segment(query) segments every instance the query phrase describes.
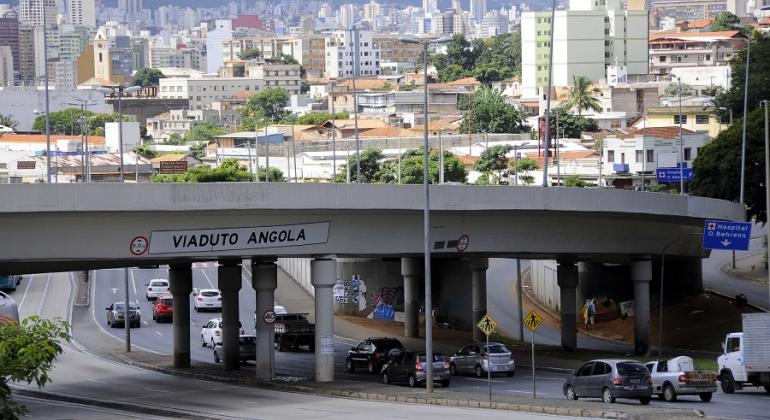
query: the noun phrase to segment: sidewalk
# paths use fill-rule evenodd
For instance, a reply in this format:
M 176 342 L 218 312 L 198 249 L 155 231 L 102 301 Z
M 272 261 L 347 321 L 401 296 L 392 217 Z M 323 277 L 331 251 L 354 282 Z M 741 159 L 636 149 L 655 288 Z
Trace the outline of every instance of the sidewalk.
M 768 284 L 768 271 L 765 267 L 764 253 L 760 251 L 760 253 L 748 255 L 736 258 L 736 267 L 732 269 L 732 265 L 729 262 L 722 265 L 720 269 L 724 272 L 729 274 L 746 280 L 753 281 L 766 285 Z

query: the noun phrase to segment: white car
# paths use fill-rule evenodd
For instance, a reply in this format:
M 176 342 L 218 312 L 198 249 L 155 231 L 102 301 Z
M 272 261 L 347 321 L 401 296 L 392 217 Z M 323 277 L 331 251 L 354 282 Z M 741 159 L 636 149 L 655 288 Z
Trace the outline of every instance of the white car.
M 201 345 L 204 347 L 209 345 L 213 348 L 217 345 L 222 345 L 222 328 L 223 324 L 221 318 L 215 318 L 210 320 L 202 327 L 201 334 Z M 239 334 L 244 336 L 244 330 L 239 320 Z
M 146 293 L 146 297 L 148 301 L 155 300 L 160 296 L 169 294 L 169 285 L 168 280 L 164 279 L 152 279 L 147 285 Z
M 14 299 L 5 293 L 0 291 L 0 324 L 9 323 L 19 323 L 19 315 L 18 308 L 17 304 Z
M 222 307 L 222 296 L 220 291 L 216 289 L 193 289 L 193 306 L 196 312 L 200 312 L 202 310 L 214 310 L 221 311 Z

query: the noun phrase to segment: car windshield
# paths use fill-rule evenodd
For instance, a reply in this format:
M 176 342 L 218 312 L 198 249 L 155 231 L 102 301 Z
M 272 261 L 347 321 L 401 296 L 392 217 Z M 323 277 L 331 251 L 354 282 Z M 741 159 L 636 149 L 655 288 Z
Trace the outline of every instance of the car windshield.
M 490 345 L 489 348 L 489 353 L 492 354 L 502 354 L 509 353 L 508 349 L 505 346 L 501 345 Z
M 256 344 L 256 337 L 241 337 L 239 338 L 240 344 L 248 345 L 255 344 Z
M 167 305 L 171 305 L 173 304 L 173 300 L 171 299 L 161 299 L 160 302 L 160 304 Z
M 643 365 L 639 363 L 631 362 L 622 362 L 617 364 L 617 370 L 620 375 L 648 374 L 647 368 Z
M 402 347 L 401 343 L 397 340 L 372 340 L 372 343 L 379 349 L 390 349 Z
M 444 357 L 442 354 L 438 353 L 434 353 L 433 356 L 433 361 L 436 362 L 444 361 Z M 420 354 L 419 357 L 420 362 L 425 362 L 426 360 L 426 355 L 424 354 Z
M 115 303 L 115 309 L 119 311 L 122 310 L 124 310 L 124 305 L 121 301 L 121 303 Z M 129 306 L 129 310 L 134 310 L 138 309 L 138 305 L 131 303 Z
M 149 284 L 152 286 L 157 287 L 167 287 L 168 285 L 168 283 L 164 281 L 153 281 Z
M 200 293 L 202 295 L 200 296 L 209 297 L 215 297 L 219 295 L 219 293 L 214 291 L 204 291 Z

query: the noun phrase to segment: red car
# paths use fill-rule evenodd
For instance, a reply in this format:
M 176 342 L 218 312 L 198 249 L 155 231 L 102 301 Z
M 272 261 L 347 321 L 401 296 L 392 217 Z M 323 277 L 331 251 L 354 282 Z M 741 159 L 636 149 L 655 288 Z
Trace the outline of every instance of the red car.
M 164 320 L 171 322 L 173 319 L 173 300 L 172 296 L 168 295 L 163 295 L 157 298 L 153 304 L 152 317 L 156 322 L 160 322 Z

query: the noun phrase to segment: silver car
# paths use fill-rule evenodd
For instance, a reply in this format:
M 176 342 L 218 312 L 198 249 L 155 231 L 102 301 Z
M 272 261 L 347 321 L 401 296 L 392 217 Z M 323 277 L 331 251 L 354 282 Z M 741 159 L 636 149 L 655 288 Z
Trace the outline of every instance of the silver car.
M 482 377 L 486 376 L 488 371 L 492 373 L 503 373 L 510 377 L 514 376 L 515 372 L 515 364 L 511 353 L 504 344 L 493 342 L 489 342 L 489 351 L 487 351 L 486 343 L 475 343 L 464 347 L 456 353 L 450 359 L 450 370 L 453 375 L 460 373 L 473 374 L 478 377 Z

